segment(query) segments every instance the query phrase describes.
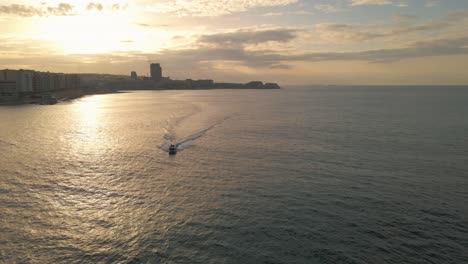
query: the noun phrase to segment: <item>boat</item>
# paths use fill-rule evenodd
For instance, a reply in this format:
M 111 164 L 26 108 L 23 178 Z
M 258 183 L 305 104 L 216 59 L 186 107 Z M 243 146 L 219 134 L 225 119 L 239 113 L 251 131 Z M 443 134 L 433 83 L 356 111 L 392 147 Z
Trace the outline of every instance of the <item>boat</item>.
M 177 147 L 173 144 L 171 144 L 169 148 L 169 155 L 175 155 L 177 152 Z

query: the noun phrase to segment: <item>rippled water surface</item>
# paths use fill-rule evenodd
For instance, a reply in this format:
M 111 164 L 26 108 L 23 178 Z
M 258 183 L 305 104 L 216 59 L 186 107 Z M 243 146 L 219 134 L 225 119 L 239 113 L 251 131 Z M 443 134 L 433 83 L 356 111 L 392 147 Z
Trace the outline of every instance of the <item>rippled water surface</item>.
M 148 91 L 92 96 L 52 106 L 0 106 L 0 263 L 468 263 L 468 87 L 308 87 L 266 91 L 228 90 L 204 91 Z M 184 143 L 178 155 L 168 156 L 166 150 L 170 141 Z

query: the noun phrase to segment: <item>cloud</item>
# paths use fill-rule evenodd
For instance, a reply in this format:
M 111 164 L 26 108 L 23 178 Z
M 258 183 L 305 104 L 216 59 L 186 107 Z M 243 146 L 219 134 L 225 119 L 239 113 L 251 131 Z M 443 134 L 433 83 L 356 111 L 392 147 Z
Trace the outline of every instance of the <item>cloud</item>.
M 407 24 L 412 22 L 416 20 L 417 18 L 417 16 L 404 14 L 397 14 L 392 17 L 393 22 L 397 24 Z
M 288 14 L 299 15 L 311 15 L 316 14 L 312 11 L 302 10 L 297 10 L 299 11 L 294 11 L 288 12 Z
M 284 13 L 278 12 L 269 12 L 271 13 L 266 13 L 261 16 L 263 16 L 267 17 L 276 16 L 280 16 L 284 15 Z
M 285 64 L 274 64 L 276 65 L 272 65 L 268 68 L 273 69 L 280 69 L 287 70 L 292 68 L 292 66 Z
M 468 16 L 468 11 L 459 11 L 457 12 L 453 12 L 446 15 L 445 16 L 435 20 L 419 24 L 411 23 L 417 18 L 413 16 L 398 16 L 397 21 L 401 26 L 392 30 L 387 34 L 391 35 L 404 34 L 414 32 L 423 32 L 434 33 L 437 31 L 460 28 L 464 30 Z
M 398 3 L 392 0 L 350 0 L 350 5 L 353 6 L 373 5 L 393 5 L 399 7 L 408 7 L 408 4 L 405 2 L 398 2 Z
M 387 33 L 387 36 L 391 36 L 405 34 L 415 32 L 430 32 L 438 30 L 440 30 L 448 28 L 451 24 L 447 22 L 441 21 L 437 21 L 433 22 L 422 24 L 411 26 L 402 27 L 394 29 Z
M 53 7 L 47 7 L 48 14 L 50 15 L 61 16 L 66 16 L 71 14 L 69 13 L 73 10 L 73 6 L 69 4 L 65 3 L 61 3 L 57 5 L 59 6 Z
M 236 45 L 258 44 L 266 42 L 287 42 L 296 38 L 299 31 L 298 29 L 280 28 L 275 29 L 257 30 L 249 30 L 241 29 L 233 32 L 205 35 L 201 36 L 198 40 L 198 43 L 204 44 L 225 45 Z
M 89 4 L 88 2 L 87 9 L 88 10 L 93 10 L 102 11 L 103 9 L 103 5 L 99 3 L 90 2 Z
M 449 23 L 456 24 L 457 24 L 463 21 L 464 20 L 468 19 L 468 10 L 464 10 L 466 11 L 459 11 L 450 13 L 444 17 L 444 20 Z
M 364 28 L 357 26 L 346 24 L 323 23 L 315 25 L 315 29 L 321 39 L 333 42 L 352 41 L 360 41 L 372 39 L 385 36 L 384 34 L 380 33 L 376 33 L 367 31 Z
M 468 16 L 468 11 L 461 11 L 451 13 L 439 19 L 422 23 L 417 23 L 417 17 L 406 15 L 397 15 L 392 18 L 394 26 L 390 28 L 386 28 L 348 24 L 321 23 L 315 25 L 315 31 L 320 39 L 334 43 L 355 42 L 372 40 L 380 38 L 385 38 L 390 39 L 404 36 L 408 36 L 413 33 L 418 33 L 427 37 L 448 30 L 457 31 L 464 30 Z
M 435 7 L 440 5 L 440 1 L 428 1 L 423 5 L 426 7 Z
M 404 47 L 389 49 L 380 49 L 355 52 L 328 52 L 308 53 L 295 56 L 286 56 L 287 59 L 294 60 L 315 61 L 338 60 L 356 60 L 372 62 L 390 62 L 405 59 L 419 57 L 444 56 L 451 55 L 464 55 L 468 54 L 468 36 L 464 37 L 456 38 L 445 38 L 414 42 Z
M 352 65 L 364 65 L 368 63 L 382 63 L 377 67 L 393 67 L 393 62 L 409 59 L 420 58 L 426 58 L 426 61 L 437 61 L 434 57 L 454 56 L 461 57 L 468 54 L 468 34 L 463 37 L 455 38 L 441 38 L 424 41 L 417 41 L 404 46 L 386 49 L 372 49 L 357 51 L 339 52 L 331 51 L 301 52 L 261 50 L 247 50 L 243 47 L 201 46 L 192 49 L 174 50 L 165 50 L 159 53 L 127 52 L 107 54 L 71 55 L 56 54 L 52 51 L 46 54 L 40 49 L 33 49 L 27 54 L 15 55 L 13 51 L 6 51 L 10 54 L 0 56 L 0 64 L 10 67 L 72 72 L 106 72 L 121 73 L 133 70 L 147 72 L 147 61 L 154 61 L 162 63 L 172 77 L 179 78 L 213 78 L 219 80 L 233 79 L 240 80 L 245 80 L 247 72 L 256 78 L 266 72 L 272 73 L 270 80 L 297 73 L 289 69 L 303 64 L 312 66 L 314 62 L 336 62 L 345 67 Z M 304 77 L 314 73 L 313 69 L 301 73 Z M 366 69 L 370 70 L 375 66 L 369 65 Z M 406 61 L 398 65 L 408 65 Z M 9 46 L 14 47 L 15 43 L 11 42 Z M 330 72 L 335 74 L 333 67 Z M 31 43 L 32 48 L 36 43 Z M 340 78 L 339 73 L 336 77 Z M 427 79 L 418 79 L 422 81 Z M 4 43 L 3 39 L 0 43 Z
M 329 4 L 316 4 L 315 6 L 314 4 L 314 9 L 318 10 L 324 13 L 334 13 L 340 11 L 340 10 L 341 9 L 336 6 Z
M 393 4 L 393 2 L 389 0 L 351 0 L 351 6 L 369 5 L 384 5 Z
M 123 10 L 128 8 L 128 5 L 122 5 L 118 3 L 114 3 L 116 4 L 112 4 L 110 7 L 110 9 L 114 11 Z
M 147 10 L 151 9 L 155 12 L 160 13 L 167 13 L 182 16 L 201 16 L 208 17 L 225 15 L 239 12 L 243 12 L 254 8 L 265 7 L 286 6 L 300 1 L 298 0 L 221 0 L 214 1 L 210 0 L 194 0 L 190 1 L 170 0 L 162 2 L 149 2 L 145 8 Z
M 457 55 L 468 55 L 468 36 L 456 38 L 442 38 L 425 41 L 416 41 L 404 46 L 385 49 L 372 49 L 360 51 L 338 52 L 311 52 L 293 53 L 289 51 L 257 50 L 248 50 L 242 46 L 201 46 L 192 49 L 174 50 L 166 50 L 157 55 L 157 59 L 165 64 L 175 67 L 180 64 L 189 65 L 196 67 L 199 62 L 213 62 L 220 61 L 235 62 L 253 68 L 262 68 L 283 69 L 287 68 L 290 64 L 297 62 L 341 61 L 363 61 L 377 63 L 387 63 L 412 58 Z M 156 56 L 147 54 L 152 59 Z
M 9 5 L 0 5 L 0 14 L 12 15 L 17 16 L 27 17 L 38 16 L 65 16 L 74 15 L 71 13 L 73 10 L 73 6 L 69 4 L 65 3 L 60 3 L 56 6 L 47 6 L 43 5 L 39 7 L 32 6 L 26 5 L 13 4 Z

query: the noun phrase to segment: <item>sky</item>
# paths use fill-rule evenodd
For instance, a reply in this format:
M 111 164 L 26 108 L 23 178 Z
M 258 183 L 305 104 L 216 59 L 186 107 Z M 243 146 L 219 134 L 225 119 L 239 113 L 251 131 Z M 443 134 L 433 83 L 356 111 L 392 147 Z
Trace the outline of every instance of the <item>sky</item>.
M 445 85 L 468 85 L 468 0 L 207 0 L 119 0 L 97 1 L 75 0 L 42 1 L 32 0 L 0 0 L 0 68 L 76 73 L 103 73 L 129 75 L 134 69 L 140 75 L 149 75 L 149 63 L 160 62 L 163 68 L 163 75 L 176 79 L 214 79 L 218 81 L 241 82 L 260 80 L 288 85 L 326 84 L 347 85 Z

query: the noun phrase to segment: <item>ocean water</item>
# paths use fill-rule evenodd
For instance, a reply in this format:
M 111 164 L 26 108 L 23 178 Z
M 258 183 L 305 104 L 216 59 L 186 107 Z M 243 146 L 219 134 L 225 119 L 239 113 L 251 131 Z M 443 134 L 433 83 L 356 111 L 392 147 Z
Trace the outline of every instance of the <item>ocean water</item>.
M 468 263 L 468 87 L 297 87 L 277 90 L 144 91 L 92 96 L 51 106 L 0 106 L 0 263 L 455 263 Z M 180 143 L 180 152 L 173 157 L 166 152 L 169 142 Z

